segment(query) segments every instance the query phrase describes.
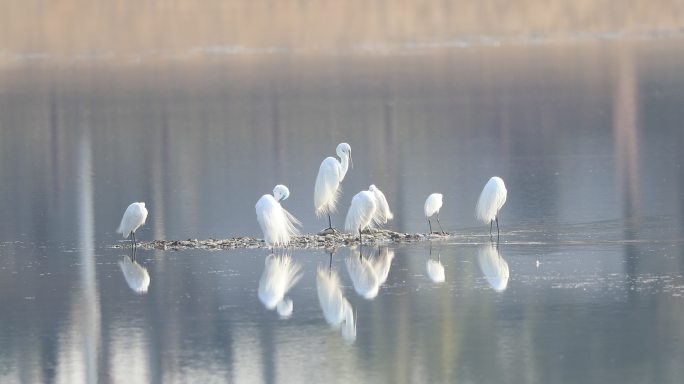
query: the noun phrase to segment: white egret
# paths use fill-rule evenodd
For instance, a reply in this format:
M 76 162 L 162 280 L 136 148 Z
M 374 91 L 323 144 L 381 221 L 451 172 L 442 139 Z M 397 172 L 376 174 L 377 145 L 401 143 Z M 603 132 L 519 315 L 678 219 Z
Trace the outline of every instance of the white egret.
M 342 335 L 345 340 L 350 341 L 354 341 L 356 337 L 356 328 L 353 311 L 349 302 L 343 295 L 339 278 L 336 272 L 331 269 L 327 271 L 323 268 L 319 268 L 317 272 L 317 278 L 316 283 L 319 302 L 321 308 L 326 322 L 336 328 L 342 326 Z
M 476 208 L 476 218 L 484 223 L 490 223 L 490 234 L 491 236 L 493 223 L 495 220 L 497 227 L 497 236 L 499 233 L 499 228 L 498 217 L 499 211 L 505 203 L 507 195 L 507 191 L 503 181 L 500 177 L 494 176 L 486 184 L 479 197 Z
M 441 262 L 441 255 L 438 251 L 438 259 L 436 260 L 432 259 L 432 244 L 430 244 L 430 256 L 427 261 L 426 266 L 427 274 L 431 281 L 438 284 L 445 282 L 445 272 L 444 267 Z
M 258 293 L 258 297 L 267 309 L 271 310 L 275 308 L 280 316 L 286 318 L 292 314 L 293 304 L 291 299 L 285 298 L 285 294 L 298 282 L 301 277 L 299 264 L 292 261 L 289 255 L 276 256 L 272 254 L 266 257 L 264 270 L 259 282 Z
M 352 199 L 345 221 L 345 230 L 353 234 L 358 233 L 360 243 L 362 240 L 361 232 L 365 229 L 371 227 L 378 227 L 383 224 L 392 219 L 393 215 L 391 211 L 384 195 L 375 185 L 371 185 L 368 191 L 362 191 L 356 194 Z
M 139 264 L 135 260 L 125 256 L 119 261 L 119 265 L 126 281 L 130 289 L 139 294 L 147 293 L 150 282 L 150 277 L 147 269 Z
M 334 231 L 331 221 L 330 214 L 336 212 L 336 205 L 340 195 L 341 191 L 340 185 L 346 175 L 351 159 L 351 149 L 349 144 L 345 143 L 341 143 L 336 147 L 336 152 L 342 161 L 338 161 L 335 157 L 328 157 L 323 160 L 319 168 L 319 171 L 316 179 L 314 193 L 314 206 L 317 217 L 327 214 L 329 221 L 329 227 L 323 231 Z
M 428 196 L 425 202 L 424 207 L 424 213 L 428 221 L 430 230 L 430 234 L 432 234 L 431 224 L 430 217 L 436 214 L 436 219 L 439 225 L 442 234 L 446 234 L 442 228 L 439 219 L 439 212 L 442 206 L 443 195 L 439 193 L 433 193 Z
M 286 246 L 290 241 L 291 237 L 300 234 L 295 225 L 301 226 L 301 223 L 297 219 L 281 206 L 281 202 L 289 197 L 289 189 L 283 185 L 276 185 L 273 190 L 273 195 L 267 194 L 263 195 L 258 201 L 255 206 L 257 219 L 261 227 L 266 245 L 271 247 L 278 246 Z
M 134 202 L 128 206 L 123 216 L 119 226 L 116 232 L 122 234 L 124 238 L 128 238 L 130 234 L 132 238 L 133 247 L 138 246 L 135 237 L 135 231 L 145 223 L 148 213 L 144 202 Z
M 509 268 L 507 263 L 500 255 L 498 249 L 495 245 L 490 243 L 481 245 L 478 249 L 478 261 L 480 268 L 488 283 L 495 291 L 500 292 L 504 291 L 507 287 L 509 276 Z

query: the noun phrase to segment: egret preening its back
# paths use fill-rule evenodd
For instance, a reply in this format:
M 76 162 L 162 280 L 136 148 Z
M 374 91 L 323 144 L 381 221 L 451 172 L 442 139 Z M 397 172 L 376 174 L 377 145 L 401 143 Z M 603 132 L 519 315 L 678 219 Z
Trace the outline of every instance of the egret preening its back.
M 263 233 L 265 243 L 270 247 L 279 246 L 286 246 L 290 241 L 291 237 L 300 234 L 294 225 L 302 225 L 297 219 L 281 206 L 281 202 L 289 197 L 289 189 L 283 185 L 276 185 L 273 191 L 273 195 L 267 194 L 263 195 L 258 201 L 255 206 L 257 218 Z
M 315 184 L 314 197 L 314 206 L 317 217 L 327 214 L 329 219 L 329 225 L 328 230 L 333 230 L 330 217 L 330 214 L 336 212 L 336 205 L 341 191 L 340 186 L 347 172 L 351 158 L 351 149 L 349 144 L 345 143 L 341 143 L 336 147 L 336 152 L 342 161 L 338 161 L 335 157 L 327 157 L 321 162 Z
M 498 217 L 499 211 L 505 203 L 507 195 L 507 191 L 504 183 L 502 179 L 496 176 L 489 179 L 481 193 L 476 208 L 476 218 L 484 223 L 490 223 L 490 234 L 491 236 L 493 222 L 495 221 L 497 226 L 497 236 L 499 233 Z
M 138 246 L 135 237 L 135 231 L 145 223 L 148 213 L 144 202 L 134 202 L 128 206 L 123 216 L 120 224 L 117 230 L 117 233 L 121 233 L 125 239 L 131 234 L 133 246 Z
M 384 194 L 374 185 L 371 185 L 368 191 L 362 191 L 356 194 L 353 198 L 345 220 L 345 230 L 353 234 L 358 233 L 361 242 L 361 232 L 365 229 L 371 227 L 378 227 L 384 224 L 389 220 L 393 219 L 393 215 L 390 209 Z
M 276 308 L 279 315 L 285 318 L 291 316 L 293 309 L 293 304 L 291 299 L 286 299 L 285 294 L 298 282 L 301 277 L 299 264 L 292 261 L 289 255 L 276 256 L 272 254 L 266 258 L 263 272 L 259 282 L 258 293 L 258 297 L 267 309 L 271 310 Z
M 439 225 L 442 234 L 445 233 L 441 226 L 441 224 L 439 221 L 439 211 L 442 206 L 442 194 L 434 193 L 429 195 L 425 202 L 424 207 L 424 213 L 428 221 L 429 225 L 430 233 L 434 233 L 431 228 L 430 216 L 436 215 L 436 219 Z

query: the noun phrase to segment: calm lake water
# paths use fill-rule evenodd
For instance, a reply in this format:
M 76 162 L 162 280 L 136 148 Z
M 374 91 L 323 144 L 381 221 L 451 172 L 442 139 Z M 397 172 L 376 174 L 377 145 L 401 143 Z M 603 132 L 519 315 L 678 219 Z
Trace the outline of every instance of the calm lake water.
M 684 380 L 684 80 L 684 40 L 622 41 L 435 49 L 408 49 L 402 54 L 238 54 L 192 62 L 131 63 L 83 62 L 52 67 L 31 62 L 0 71 L 0 382 L 512 382 L 545 383 L 565 382 L 680 383 Z M 128 203 L 145 200 L 150 217 L 136 235 L 140 240 L 261 236 L 253 208 L 258 198 L 279 183 L 288 185 L 292 195 L 284 203 L 310 234 L 328 225 L 313 213 L 313 184 L 320 163 L 342 140 L 351 144 L 353 161 L 333 224 L 341 226 L 352 195 L 374 183 L 384 191 L 396 216 L 388 228 L 408 232 L 427 232 L 422 203 L 432 191 L 445 194 L 440 219 L 453 238 L 363 250 L 365 263 L 358 262 L 359 249 L 338 248 L 332 257 L 327 251 L 279 251 L 275 261 L 291 256 L 301 276 L 285 296 L 294 304 L 289 318 L 260 301 L 259 287 L 268 281 L 266 250 L 137 252 L 137 266 L 131 263 L 115 230 Z M 490 244 L 487 227 L 474 222 L 474 206 L 481 188 L 493 174 L 505 179 L 509 198 L 502 212 L 500 245 Z M 321 291 L 344 303 L 336 317 Z M 364 287 L 358 274 L 371 268 L 375 281 Z M 445 281 L 433 282 L 441 264 Z

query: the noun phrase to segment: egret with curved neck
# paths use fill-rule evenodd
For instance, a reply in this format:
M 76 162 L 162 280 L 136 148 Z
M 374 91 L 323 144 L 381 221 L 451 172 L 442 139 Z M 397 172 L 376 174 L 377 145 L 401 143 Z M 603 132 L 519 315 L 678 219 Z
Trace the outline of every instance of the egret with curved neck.
M 323 231 L 335 232 L 331 222 L 331 213 L 336 212 L 336 207 L 341 191 L 340 185 L 345 177 L 350 165 L 353 169 L 353 162 L 351 158 L 351 148 L 349 144 L 345 143 L 341 143 L 336 147 L 336 152 L 340 159 L 331 156 L 324 159 L 320 165 L 318 174 L 316 179 L 314 193 L 314 206 L 317 217 L 327 215 L 329 220 L 329 227 Z

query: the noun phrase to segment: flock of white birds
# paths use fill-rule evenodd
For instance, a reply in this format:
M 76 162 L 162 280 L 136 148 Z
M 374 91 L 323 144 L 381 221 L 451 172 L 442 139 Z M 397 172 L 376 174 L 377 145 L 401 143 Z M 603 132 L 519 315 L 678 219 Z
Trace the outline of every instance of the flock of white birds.
M 317 217 L 327 215 L 329 226 L 322 233 L 335 233 L 336 231 L 332 226 L 330 215 L 336 212 L 341 191 L 340 187 L 352 162 L 350 144 L 340 143 L 335 150 L 340 159 L 331 156 L 324 159 L 321 163 L 314 187 L 314 207 Z M 257 202 L 255 207 L 257 220 L 262 230 L 265 243 L 270 247 L 287 246 L 292 237 L 299 234 L 297 227 L 302 223 L 281 206 L 281 202 L 289 197 L 289 189 L 284 185 L 276 185 L 273 190 L 273 194 L 265 194 Z M 370 185 L 368 190 L 357 193 L 352 199 L 346 216 L 344 228 L 346 232 L 359 235 L 359 242 L 362 243 L 362 232 L 368 228 L 377 228 L 387 223 L 393 216 L 386 198 L 382 191 L 374 185 Z M 504 182 L 500 177 L 494 176 L 486 183 L 477 202 L 475 215 L 478 220 L 490 224 L 490 235 L 495 222 L 499 233 L 498 214 L 506 200 L 507 192 Z M 144 202 L 133 202 L 125 211 L 117 232 L 122 234 L 125 239 L 131 236 L 134 248 L 137 244 L 135 234 L 136 230 L 145 223 L 148 213 Z M 442 194 L 433 193 L 425 200 L 424 213 L 428 221 L 430 233 L 433 233 L 430 218 L 434 216 L 440 228 L 441 234 L 446 234 L 439 221 L 439 211 L 442 205 Z

